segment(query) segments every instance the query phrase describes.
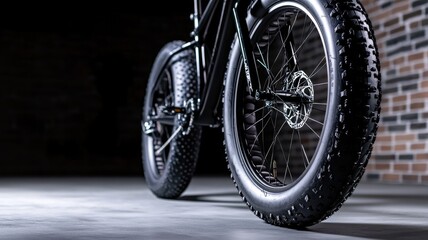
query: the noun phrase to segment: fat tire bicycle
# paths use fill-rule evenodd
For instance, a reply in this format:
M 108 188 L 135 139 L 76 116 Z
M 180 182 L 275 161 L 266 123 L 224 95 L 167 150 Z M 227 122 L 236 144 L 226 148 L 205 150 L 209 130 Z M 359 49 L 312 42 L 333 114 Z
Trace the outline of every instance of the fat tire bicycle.
M 197 164 L 203 126 L 222 128 L 224 135 L 224 145 L 231 177 L 243 201 L 255 215 L 270 224 L 289 227 L 307 227 L 321 222 L 338 210 L 358 185 L 364 172 L 374 144 L 380 115 L 381 87 L 380 65 L 375 37 L 371 23 L 364 8 L 358 0 L 254 0 L 208 1 L 194 0 L 194 10 L 191 16 L 194 25 L 190 41 L 176 40 L 166 43 L 159 52 L 152 66 L 142 109 L 142 159 L 145 179 L 150 190 L 159 198 L 174 199 L 179 197 L 189 185 Z

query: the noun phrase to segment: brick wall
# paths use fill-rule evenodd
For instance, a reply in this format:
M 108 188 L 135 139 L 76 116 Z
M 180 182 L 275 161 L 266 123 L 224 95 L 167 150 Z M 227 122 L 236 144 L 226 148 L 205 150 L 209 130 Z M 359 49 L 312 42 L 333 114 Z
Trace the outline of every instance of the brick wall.
M 383 83 L 383 92 L 381 120 L 373 154 L 366 171 L 365 179 L 377 181 L 404 183 L 413 183 L 417 184 L 428 183 L 428 130 L 427 126 L 428 112 L 428 6 L 428 0 L 361 0 L 368 12 L 374 26 L 380 54 Z

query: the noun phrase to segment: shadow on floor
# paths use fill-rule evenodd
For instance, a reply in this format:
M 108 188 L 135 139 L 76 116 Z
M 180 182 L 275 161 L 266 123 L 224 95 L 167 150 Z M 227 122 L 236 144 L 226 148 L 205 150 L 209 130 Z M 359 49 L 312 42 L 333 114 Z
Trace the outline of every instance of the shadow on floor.
M 176 200 L 187 201 L 207 202 L 214 203 L 228 203 L 239 204 L 243 204 L 242 200 L 240 199 L 238 194 L 235 192 L 229 192 L 225 193 L 221 193 L 201 194 L 197 194 L 183 195 Z
M 428 234 L 428 230 L 426 226 L 405 225 L 401 224 L 374 224 L 370 223 L 366 224 L 360 223 L 352 224 L 354 223 L 332 223 L 324 222 L 312 227 L 308 229 L 308 231 L 320 233 L 337 235 L 357 237 L 368 238 L 383 239 L 387 240 L 420 239 L 425 239 Z

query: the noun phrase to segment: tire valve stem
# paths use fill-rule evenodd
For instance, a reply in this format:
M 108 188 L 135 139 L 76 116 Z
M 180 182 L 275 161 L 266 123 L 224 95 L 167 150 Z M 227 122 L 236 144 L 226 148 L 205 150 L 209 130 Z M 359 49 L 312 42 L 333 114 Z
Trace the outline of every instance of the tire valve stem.
M 277 165 L 275 159 L 273 162 L 273 177 L 276 178 L 277 178 Z

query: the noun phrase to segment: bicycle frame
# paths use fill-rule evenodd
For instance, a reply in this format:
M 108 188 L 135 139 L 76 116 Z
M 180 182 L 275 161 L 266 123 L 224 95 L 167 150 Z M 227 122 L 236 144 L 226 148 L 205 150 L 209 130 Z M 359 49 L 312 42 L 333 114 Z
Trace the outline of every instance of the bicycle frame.
M 251 66 L 253 62 L 251 53 L 251 46 L 247 27 L 245 19 L 249 5 L 252 0 L 225 0 L 221 2 L 220 0 L 211 0 L 204 6 L 200 0 L 194 0 L 194 12 L 191 16 L 194 24 L 194 29 L 191 34 L 193 40 L 185 44 L 179 48 L 171 52 L 166 61 L 156 69 L 163 69 L 168 63 L 174 55 L 186 49 L 193 48 L 195 52 L 198 84 L 197 114 L 193 124 L 214 127 L 220 126 L 221 117 L 221 101 L 224 76 L 227 66 L 228 56 L 232 42 L 237 34 L 241 46 L 248 83 L 251 84 L 250 79 L 253 74 L 254 67 Z M 207 55 L 207 47 L 211 50 L 209 59 Z M 163 123 L 168 123 L 164 119 Z M 170 124 L 174 124 L 171 120 Z

